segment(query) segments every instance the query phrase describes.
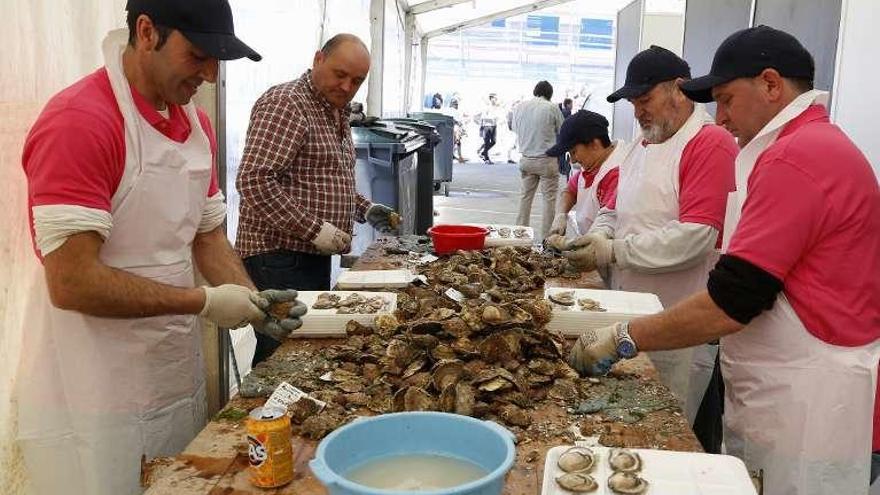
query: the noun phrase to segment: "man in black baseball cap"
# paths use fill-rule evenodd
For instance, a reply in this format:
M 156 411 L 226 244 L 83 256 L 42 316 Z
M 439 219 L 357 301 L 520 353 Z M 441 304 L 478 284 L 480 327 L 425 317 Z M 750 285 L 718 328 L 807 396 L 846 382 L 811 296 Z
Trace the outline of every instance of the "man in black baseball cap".
M 621 157 L 617 156 L 618 160 L 613 159 L 617 151 L 625 147 L 620 143 L 613 143 L 609 138 L 608 129 L 609 123 L 603 115 L 587 110 L 579 110 L 564 121 L 557 136 L 557 143 L 546 151 L 547 156 L 556 157 L 569 153 L 573 165 L 581 167 L 568 180 L 567 186 L 561 194 L 557 212 L 549 232 L 548 242 L 557 247 L 561 246 L 553 236 L 565 236 L 567 232 L 570 237 L 587 232 L 600 208 L 605 207 L 616 192 L 619 162 Z M 575 222 L 578 228 L 571 231 L 567 228 L 569 212 L 575 207 Z
M 134 36 L 134 23 L 141 14 L 147 15 L 155 25 L 178 30 L 192 43 L 212 58 L 220 60 L 233 60 L 245 57 L 255 61 L 262 60 L 260 55 L 235 36 L 231 9 L 228 0 L 128 0 L 126 9 L 128 13 L 130 33 Z
M 872 165 L 843 130 L 829 120 L 828 92 L 812 89 L 814 63 L 797 38 L 771 27 L 758 26 L 733 33 L 716 51 L 710 75 L 681 85 L 694 99 L 717 101 L 717 120 L 741 138 L 736 164 L 736 191 L 729 198 L 724 226 L 724 252 L 710 273 L 706 285 L 683 301 L 659 314 L 585 333 L 574 346 L 569 362 L 583 374 L 605 374 L 618 359 L 633 357 L 639 351 L 681 349 L 721 338 L 720 361 L 725 387 L 724 431 L 727 453 L 741 457 L 751 472 L 762 472 L 764 495 L 817 493 L 864 494 L 868 491 L 876 390 L 880 317 L 880 189 Z
M 133 0 L 129 2 L 128 28 L 111 31 L 101 45 L 105 64 L 51 98 L 29 133 L 21 156 L 30 194 L 28 205 L 42 272 L 28 305 L 36 316 L 23 347 L 22 373 L 30 385 L 16 390 L 18 444 L 33 494 L 133 495 L 142 493 L 140 472 L 144 461 L 181 452 L 206 422 L 205 383 L 199 339 L 202 320 L 224 330 L 250 325 L 259 333 L 281 338 L 300 325 L 306 306 L 296 303 L 296 290 L 257 291 L 225 235 L 226 204 L 218 183 L 217 145 L 209 117 L 191 102 L 202 82 L 216 82 L 219 60 L 260 56 L 234 37 L 231 12 L 227 0 Z M 280 322 L 271 321 L 262 308 L 283 300 L 295 304 Z M 195 270 L 202 274 L 206 285 L 196 287 Z M 64 293 L 63 300 L 46 295 Z
M 611 288 L 616 290 L 656 293 L 666 308 L 674 305 L 704 285 L 715 260 L 715 250 L 723 226 L 725 201 L 734 184 L 734 163 L 737 147 L 731 134 L 715 124 L 702 105 L 691 102 L 677 85 L 691 76 L 688 64 L 673 52 L 658 46 L 652 46 L 636 55 L 628 65 L 625 85 L 607 98 L 611 103 L 626 98 L 633 106 L 641 131 L 620 165 L 620 176 L 613 209 L 601 209 L 588 233 L 573 240 L 563 254 L 580 269 L 610 272 Z M 692 349 L 651 355 L 663 383 L 685 404 L 698 404 L 704 390 L 691 389 L 689 378 L 693 356 Z M 580 366 L 580 359 L 574 359 L 574 366 Z M 705 370 L 706 382 L 711 370 Z

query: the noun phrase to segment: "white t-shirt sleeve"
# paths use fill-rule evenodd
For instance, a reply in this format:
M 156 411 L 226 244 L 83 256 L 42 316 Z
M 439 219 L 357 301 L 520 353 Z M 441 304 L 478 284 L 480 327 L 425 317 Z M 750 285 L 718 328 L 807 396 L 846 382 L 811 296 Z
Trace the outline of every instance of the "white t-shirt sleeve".
M 58 204 L 37 206 L 32 207 L 35 240 L 36 245 L 43 257 L 60 248 L 69 237 L 75 234 L 90 231 L 95 231 L 105 240 L 109 238 L 112 225 L 112 216 L 108 211 L 83 206 Z

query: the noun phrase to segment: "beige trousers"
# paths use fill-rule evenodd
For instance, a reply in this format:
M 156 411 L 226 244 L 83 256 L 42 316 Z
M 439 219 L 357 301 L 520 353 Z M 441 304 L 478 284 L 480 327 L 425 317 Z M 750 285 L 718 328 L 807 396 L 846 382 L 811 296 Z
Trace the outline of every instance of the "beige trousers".
M 533 199 L 540 183 L 541 191 L 544 206 L 540 233 L 542 237 L 546 237 L 551 227 L 554 218 L 559 182 L 558 162 L 556 158 L 550 157 L 531 158 L 527 157 L 522 157 L 519 164 L 522 182 L 520 196 L 519 210 L 517 220 L 517 225 L 529 226 Z

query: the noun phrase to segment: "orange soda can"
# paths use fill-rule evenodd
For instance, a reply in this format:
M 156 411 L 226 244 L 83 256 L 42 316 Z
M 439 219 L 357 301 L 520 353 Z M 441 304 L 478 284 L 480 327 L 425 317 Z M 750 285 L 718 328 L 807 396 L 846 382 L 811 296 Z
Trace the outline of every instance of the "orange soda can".
M 279 487 L 288 483 L 292 480 L 294 472 L 291 439 L 291 424 L 285 409 L 277 407 L 258 407 L 250 412 L 246 421 L 247 437 L 249 448 L 250 480 L 252 484 L 258 487 L 267 488 Z

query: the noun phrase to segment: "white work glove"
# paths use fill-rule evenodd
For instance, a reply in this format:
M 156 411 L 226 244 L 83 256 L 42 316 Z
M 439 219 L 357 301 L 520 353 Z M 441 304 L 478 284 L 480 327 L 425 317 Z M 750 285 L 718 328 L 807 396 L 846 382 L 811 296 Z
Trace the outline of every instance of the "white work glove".
M 626 323 L 619 322 L 609 326 L 585 331 L 576 341 L 570 352 L 568 362 L 581 376 L 601 376 L 607 374 L 615 363 L 621 359 L 632 358 L 637 354 L 638 350 L 629 335 Z
M 397 235 L 399 232 L 400 217 L 393 209 L 381 204 L 374 204 L 367 209 L 365 216 L 366 221 L 380 233 L 385 234 Z
M 215 287 L 203 287 L 205 294 L 205 304 L 199 315 L 215 323 L 218 327 L 226 329 L 234 329 L 242 327 L 253 321 L 260 321 L 265 318 L 265 314 L 258 305 L 260 301 L 256 292 L 244 286 L 232 284 L 225 284 Z
M 311 241 L 316 247 L 319 252 L 324 255 L 329 255 L 347 252 L 350 248 L 351 244 L 351 236 L 328 222 L 324 222 L 317 236 Z
M 563 254 L 574 266 L 583 271 L 592 271 L 598 269 L 604 269 L 612 263 L 613 259 L 613 249 L 612 240 L 601 234 L 595 233 L 591 233 L 577 238 L 570 243 Z
M 560 212 L 556 214 L 550 228 L 548 234 L 553 235 L 565 235 L 567 224 L 567 213 Z
M 297 300 L 298 292 L 292 289 L 286 290 L 267 289 L 256 294 L 259 299 L 257 304 L 265 311 L 259 321 L 252 322 L 252 326 L 256 332 L 280 341 L 290 335 L 290 333 L 302 326 L 301 317 L 307 313 L 307 305 Z M 280 318 L 272 309 L 272 305 L 291 303 L 289 308 Z

